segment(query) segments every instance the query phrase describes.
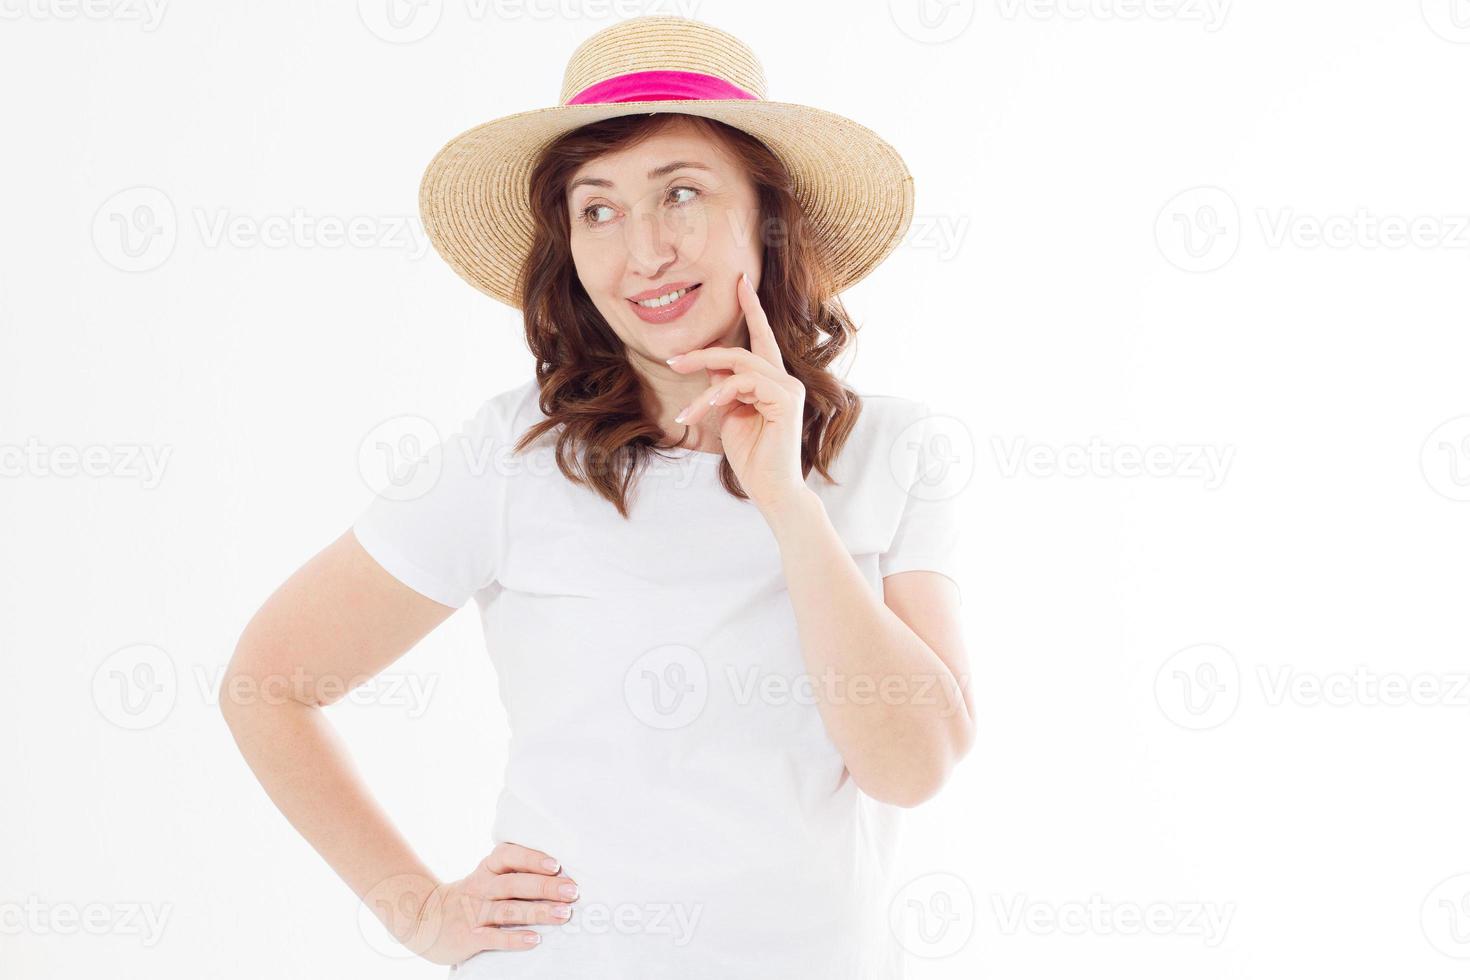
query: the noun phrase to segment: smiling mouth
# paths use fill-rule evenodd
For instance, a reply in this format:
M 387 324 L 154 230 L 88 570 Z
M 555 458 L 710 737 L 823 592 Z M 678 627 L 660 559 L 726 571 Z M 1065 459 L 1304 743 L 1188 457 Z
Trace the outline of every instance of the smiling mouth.
M 646 300 L 629 300 L 635 305 L 648 310 L 657 310 L 676 303 L 686 295 L 700 288 L 701 284 L 696 284 L 670 293 L 658 298 Z

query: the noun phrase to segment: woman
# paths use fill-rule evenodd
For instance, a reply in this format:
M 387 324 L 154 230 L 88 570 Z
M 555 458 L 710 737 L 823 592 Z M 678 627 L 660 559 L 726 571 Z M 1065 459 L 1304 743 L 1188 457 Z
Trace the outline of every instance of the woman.
M 285 704 L 244 706 L 220 699 L 242 750 L 277 805 L 391 931 L 414 951 L 467 977 L 899 977 L 903 964 L 886 926 L 896 814 L 934 795 L 972 742 L 950 498 L 925 491 L 933 421 L 920 401 L 857 393 L 825 370 L 855 332 L 836 295 L 891 252 L 912 217 L 911 181 L 896 153 L 868 130 L 820 110 L 765 101 L 759 63 L 736 38 L 684 18 L 644 16 L 599 32 L 572 56 L 560 107 L 498 120 L 456 137 L 431 163 L 420 192 L 427 227 L 441 255 L 476 288 L 523 311 L 536 377 L 491 399 L 430 457 L 431 489 L 376 498 L 345 534 L 287 581 L 250 622 L 232 661 L 230 675 L 306 677 Z M 354 775 L 318 708 L 347 692 L 324 689 L 321 678 L 365 679 L 389 664 L 471 598 L 476 599 L 513 736 L 489 854 L 466 877 L 443 882 L 419 861 Z

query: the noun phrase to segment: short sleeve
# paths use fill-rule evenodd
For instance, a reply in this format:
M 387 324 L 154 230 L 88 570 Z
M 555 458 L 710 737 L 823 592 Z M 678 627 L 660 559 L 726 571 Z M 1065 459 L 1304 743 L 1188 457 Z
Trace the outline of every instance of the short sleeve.
M 960 586 L 961 529 L 959 523 L 959 478 L 964 475 L 954 468 L 965 462 L 953 456 L 958 450 L 945 427 L 937 423 L 927 403 L 913 402 L 914 410 L 894 440 L 895 477 L 901 479 L 906 487 L 896 529 L 888 546 L 879 556 L 880 577 L 884 577 L 906 571 L 925 570 L 940 572 Z
M 503 494 L 496 458 L 501 449 L 489 402 L 450 437 L 433 446 L 416 467 L 412 481 L 380 491 L 351 525 L 354 535 L 371 557 L 395 578 L 421 594 L 444 605 L 459 608 L 494 580 L 497 564 L 500 505 Z

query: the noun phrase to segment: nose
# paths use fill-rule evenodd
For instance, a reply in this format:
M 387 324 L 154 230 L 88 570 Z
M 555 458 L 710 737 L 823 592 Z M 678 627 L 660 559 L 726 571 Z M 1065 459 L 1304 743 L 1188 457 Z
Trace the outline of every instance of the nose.
M 652 211 L 636 211 L 624 224 L 624 233 L 630 272 L 639 277 L 653 281 L 661 277 L 665 271 L 678 260 L 679 229 L 673 228 L 656 209 Z

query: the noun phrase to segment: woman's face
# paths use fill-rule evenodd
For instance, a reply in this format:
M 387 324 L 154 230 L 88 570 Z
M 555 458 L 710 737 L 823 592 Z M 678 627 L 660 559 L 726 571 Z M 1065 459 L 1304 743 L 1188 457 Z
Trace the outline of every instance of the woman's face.
M 666 358 L 706 346 L 746 346 L 745 324 L 735 285 L 744 271 L 758 288 L 761 255 L 756 191 L 747 173 L 720 145 L 683 121 L 632 147 L 591 160 L 573 174 L 568 186 L 571 250 L 578 277 L 590 298 L 633 357 L 640 355 L 663 367 Z M 687 286 L 698 286 L 660 310 L 641 307 L 634 302 L 648 294 L 665 296 Z

